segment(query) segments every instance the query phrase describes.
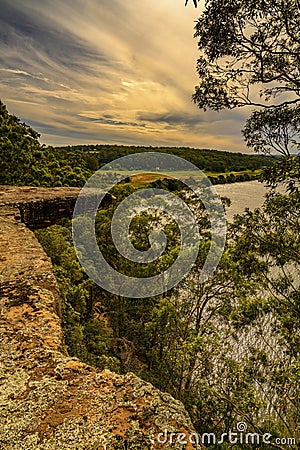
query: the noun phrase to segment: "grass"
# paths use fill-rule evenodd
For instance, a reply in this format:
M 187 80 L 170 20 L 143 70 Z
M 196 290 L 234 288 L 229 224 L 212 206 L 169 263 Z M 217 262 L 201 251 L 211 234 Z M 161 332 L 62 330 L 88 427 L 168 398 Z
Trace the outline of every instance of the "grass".
M 110 170 L 112 171 L 105 171 L 105 172 L 125 176 L 130 177 L 132 186 L 136 188 L 141 188 L 149 185 L 150 183 L 159 179 L 168 178 L 182 179 L 183 180 L 192 177 L 198 182 L 202 177 L 200 172 L 196 170 L 186 171 L 175 171 L 153 172 L 149 173 L 142 170 L 139 171 L 137 170 L 132 171 L 128 170 L 122 170 L 116 171 Z M 206 176 L 215 177 L 222 175 L 226 178 L 229 174 L 233 174 L 236 176 L 247 174 L 251 175 L 251 176 L 260 174 L 261 170 L 259 169 L 257 170 L 248 170 L 240 171 L 222 172 L 224 173 L 216 172 L 204 172 Z

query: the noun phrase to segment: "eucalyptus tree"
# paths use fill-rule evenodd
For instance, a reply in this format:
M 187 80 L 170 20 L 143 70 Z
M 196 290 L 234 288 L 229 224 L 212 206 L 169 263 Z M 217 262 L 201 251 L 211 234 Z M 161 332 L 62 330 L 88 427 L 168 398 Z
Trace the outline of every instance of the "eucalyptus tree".
M 245 107 L 250 114 L 243 132 L 246 144 L 256 152 L 277 156 L 274 165 L 263 171 L 262 180 L 273 188 L 281 184 L 286 189 L 285 193 L 270 192 L 262 208 L 238 217 L 231 229 L 231 237 L 235 249 L 231 255 L 239 273 L 250 279 L 259 272 L 262 277 L 263 295 L 254 297 L 250 294 L 236 305 L 230 313 L 231 326 L 243 336 L 242 330 L 252 332 L 263 322 L 266 326 L 260 326 L 258 345 L 250 345 L 248 355 L 253 367 L 244 359 L 242 370 L 251 374 L 253 391 L 260 392 L 262 401 L 259 414 L 261 426 L 268 423 L 274 432 L 295 436 L 299 419 L 299 327 L 300 323 L 299 296 L 299 256 L 300 252 L 299 231 L 299 182 L 300 74 L 300 6 L 298 0 L 277 1 L 273 0 L 228 0 L 207 0 L 194 29 L 200 53 L 197 63 L 199 82 L 192 99 L 203 110 L 211 109 L 216 111 Z M 251 415 L 247 406 L 228 398 L 228 406 L 241 413 L 250 425 Z M 193 0 L 195 7 L 201 1 Z M 231 393 L 237 390 L 233 383 Z
M 208 108 L 218 110 L 225 108 L 231 109 L 248 105 L 252 106 L 271 107 L 281 105 L 299 104 L 300 99 L 299 94 L 300 83 L 299 74 L 299 48 L 300 44 L 299 27 L 300 19 L 299 4 L 298 0 L 287 0 L 283 1 L 267 0 L 250 1 L 246 0 L 206 0 L 203 12 L 196 23 L 195 32 L 200 53 L 197 63 L 197 69 L 200 79 L 193 98 L 196 104 L 202 109 Z

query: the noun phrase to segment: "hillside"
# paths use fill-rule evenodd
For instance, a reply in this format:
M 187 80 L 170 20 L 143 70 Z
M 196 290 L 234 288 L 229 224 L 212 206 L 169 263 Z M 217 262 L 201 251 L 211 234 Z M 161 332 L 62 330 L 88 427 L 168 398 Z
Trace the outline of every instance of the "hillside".
M 0 184 L 50 187 L 71 186 L 81 187 L 96 169 L 117 158 L 134 153 L 145 152 L 142 169 L 147 168 L 147 152 L 156 151 L 170 153 L 188 160 L 210 175 L 218 174 L 222 177 L 230 172 L 241 172 L 238 181 L 258 176 L 253 172 L 273 164 L 273 158 L 257 155 L 248 155 L 215 150 L 171 147 L 144 147 L 105 145 L 93 145 L 58 147 L 40 145 L 38 133 L 15 116 L 8 113 L 5 105 L 0 100 Z M 224 178 L 211 177 L 213 182 L 224 182 Z M 230 182 L 237 181 L 231 173 L 226 180 Z M 128 163 L 128 171 L 132 167 Z M 246 178 L 243 172 L 246 172 Z
M 77 146 L 59 147 L 63 151 L 80 151 L 90 156 L 96 158 L 99 166 L 100 167 L 115 159 L 131 154 L 140 152 L 144 153 L 156 151 L 175 155 L 182 158 L 186 159 L 198 167 L 205 172 L 209 172 L 224 173 L 234 171 L 256 170 L 273 164 L 273 158 L 263 155 L 250 155 L 210 149 L 200 149 L 185 147 L 154 147 L 111 145 L 75 145 Z M 130 165 L 127 169 L 130 170 Z
M 39 186 L 48 187 L 71 186 L 82 186 L 91 173 L 86 162 L 84 157 L 81 152 L 70 150 L 66 151 L 44 146 L 40 144 L 39 139 L 40 135 L 38 133 L 15 116 L 8 113 L 6 106 L 0 101 L 0 184 Z

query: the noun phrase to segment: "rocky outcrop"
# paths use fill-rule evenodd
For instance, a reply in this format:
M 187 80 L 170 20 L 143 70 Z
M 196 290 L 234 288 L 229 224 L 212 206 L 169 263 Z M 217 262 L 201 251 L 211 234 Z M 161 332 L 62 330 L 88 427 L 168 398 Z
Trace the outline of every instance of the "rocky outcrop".
M 58 203 L 66 199 L 74 198 L 78 195 L 79 189 L 5 188 L 7 192 L 0 195 L 0 337 L 1 342 L 0 357 L 0 450 L 73 450 L 154 449 L 158 448 L 189 449 L 201 447 L 190 443 L 184 446 L 173 435 L 172 443 L 160 444 L 157 435 L 164 431 L 189 434 L 194 431 L 191 422 L 181 403 L 130 373 L 122 376 L 107 371 L 101 372 L 69 356 L 65 349 L 60 317 L 61 303 L 57 284 L 52 271 L 52 265 L 33 233 L 22 221 L 26 221 L 19 208 L 29 201 L 35 217 L 33 205 L 42 205 L 44 201 Z
M 46 227 L 59 222 L 63 218 L 71 219 L 77 198 L 80 192 L 80 188 L 72 188 L 68 187 L 62 188 L 54 188 L 22 187 L 0 186 L 0 214 L 5 211 L 5 208 L 16 208 L 16 218 L 33 230 Z M 89 189 L 90 193 L 86 195 L 82 195 L 81 202 L 86 199 L 91 201 L 92 206 L 99 195 L 99 190 L 95 189 Z M 107 193 L 101 203 L 101 208 L 106 207 L 111 201 L 111 196 Z

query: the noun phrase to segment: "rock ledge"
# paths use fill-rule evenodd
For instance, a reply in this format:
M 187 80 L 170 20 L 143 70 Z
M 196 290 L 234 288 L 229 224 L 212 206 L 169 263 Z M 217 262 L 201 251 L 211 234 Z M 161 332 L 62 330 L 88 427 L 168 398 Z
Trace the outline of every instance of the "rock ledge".
M 48 189 L 7 187 L 0 186 L 0 334 L 1 338 L 0 365 L 0 450 L 74 450 L 153 449 L 162 448 L 183 449 L 201 448 L 189 443 L 184 447 L 180 444 L 159 444 L 157 437 L 161 431 L 190 433 L 194 431 L 189 417 L 181 403 L 130 373 L 122 376 L 106 371 L 100 372 L 74 358 L 70 358 L 66 352 L 60 318 L 61 302 L 51 263 L 33 233 L 22 221 L 20 205 L 26 206 L 26 202 L 39 205 L 54 198 L 63 202 L 67 197 L 73 201 L 79 193 L 78 189 Z

